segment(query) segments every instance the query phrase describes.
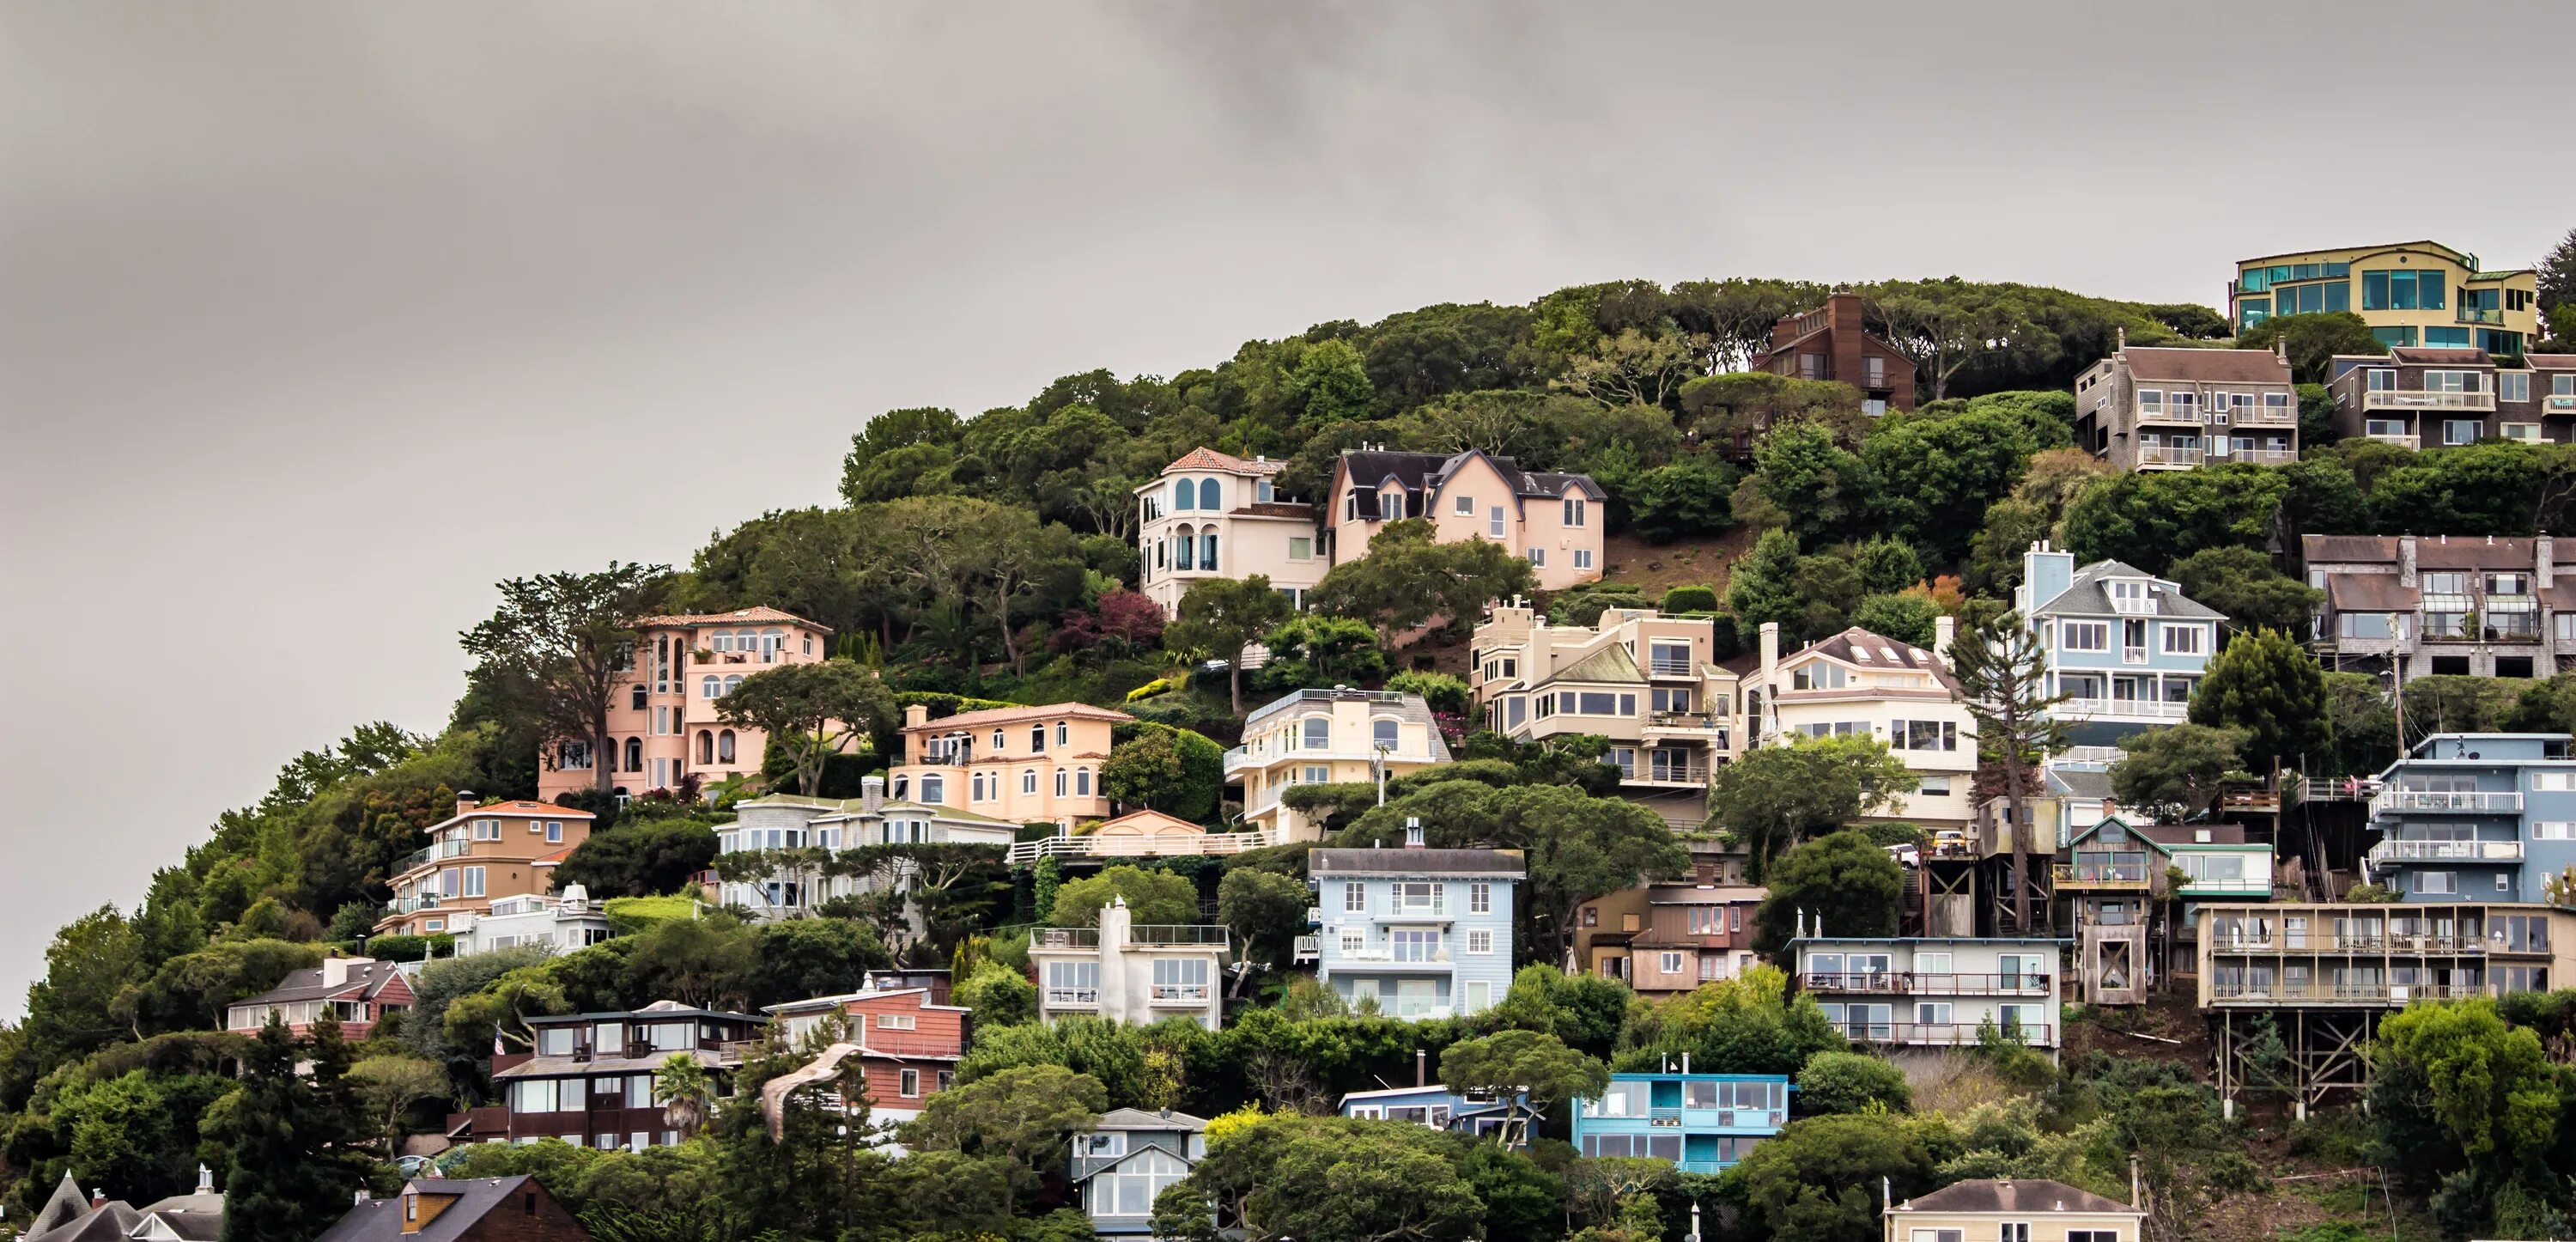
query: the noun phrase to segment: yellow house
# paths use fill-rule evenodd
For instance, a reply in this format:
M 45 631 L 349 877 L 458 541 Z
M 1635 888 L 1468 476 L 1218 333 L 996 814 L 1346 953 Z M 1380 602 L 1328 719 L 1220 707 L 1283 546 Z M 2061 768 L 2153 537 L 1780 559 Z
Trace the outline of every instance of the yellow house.
M 1322 830 L 1280 800 L 1283 791 L 1295 784 L 1356 783 L 1396 777 L 1450 760 L 1450 753 L 1425 701 L 1418 694 L 1338 688 L 1298 690 L 1252 712 L 1245 721 L 1244 744 L 1226 754 L 1226 781 L 1241 784 L 1246 827 L 1276 832 L 1281 842 L 1319 841 Z
M 2240 261 L 2229 291 L 2229 319 L 2239 333 L 2274 316 L 2347 311 L 2361 316 L 2383 344 L 2400 347 L 2473 348 L 2508 357 L 2526 354 L 2526 343 L 2543 335 L 2537 305 L 2537 275 L 2532 269 L 2484 269 L 2478 257 L 2428 240 L 2269 255 Z
M 2057 1182 L 2038 1179 L 1978 1179 L 1957 1183 L 1886 1209 L 1883 1242 L 2140 1242 L 2144 1210 Z
M 1053 823 L 1069 829 L 1076 821 L 1104 819 L 1111 809 L 1101 774 L 1113 744 L 1114 725 L 1133 719 L 1123 713 L 1078 703 L 1061 704 L 979 710 L 932 720 L 923 704 L 907 705 L 902 733 L 905 760 L 890 771 L 892 799 L 963 811 L 1011 823 Z

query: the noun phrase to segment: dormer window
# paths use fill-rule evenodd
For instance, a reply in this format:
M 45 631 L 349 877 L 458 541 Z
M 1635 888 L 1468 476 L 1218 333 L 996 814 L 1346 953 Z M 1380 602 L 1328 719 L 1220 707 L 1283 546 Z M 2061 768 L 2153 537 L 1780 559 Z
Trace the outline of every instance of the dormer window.
M 2120 613 L 2151 613 L 2155 611 L 2154 601 L 2147 582 L 2140 580 L 2119 579 L 2110 581 L 2107 585 L 2114 610 Z
M 1848 683 L 1849 672 L 1839 665 L 1819 660 L 1799 667 L 1793 674 L 1793 689 L 1804 690 L 1844 688 Z

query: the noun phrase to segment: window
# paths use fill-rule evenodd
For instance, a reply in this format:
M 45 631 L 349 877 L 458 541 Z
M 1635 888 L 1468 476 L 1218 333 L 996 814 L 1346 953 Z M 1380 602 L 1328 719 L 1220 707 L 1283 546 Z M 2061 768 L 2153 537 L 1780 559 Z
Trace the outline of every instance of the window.
M 485 895 L 485 868 L 481 866 L 468 866 L 463 869 L 463 890 L 460 895 L 466 897 L 480 897 Z
M 2026 1222 L 2004 1222 L 2000 1224 L 1998 1242 L 2032 1242 L 2031 1225 Z
M 1087 1004 L 1096 1002 L 1100 962 L 1093 961 L 1051 961 L 1046 963 L 1046 1000 L 1051 1004 Z
M 702 698 L 711 699 L 721 696 L 722 691 L 722 680 L 719 676 L 709 675 L 702 678 L 701 685 Z
M 1302 748 L 1307 749 L 1330 749 L 1331 719 L 1326 716 L 1312 716 L 1302 720 Z
M 1400 914 L 1439 913 L 1444 886 L 1440 883 L 1423 881 L 1402 881 L 1392 884 L 1393 910 Z
M 2500 401 L 2515 402 L 2526 402 L 2530 400 L 2530 387 L 2531 375 L 2526 372 L 2503 372 L 2498 374 L 2498 397 Z
M 1126 1133 L 1118 1131 L 1105 1131 L 1075 1136 L 1075 1153 L 1085 1159 L 1112 1158 L 1126 1155 Z
M 1033 796 L 1038 793 L 1038 781 L 1037 772 L 1033 769 L 1024 769 L 1021 774 L 1020 789 L 1020 794 Z
M 1476 505 L 1472 496 L 1466 495 L 1456 496 L 1454 512 L 1458 515 L 1472 517 L 1476 511 Z
M 1587 570 L 1593 568 L 1594 564 L 1593 553 L 1588 549 L 1576 549 L 1573 553 L 1573 566 L 1579 570 Z
M 1042 725 L 1032 725 L 1030 732 L 1030 749 L 1032 753 L 1043 753 L 1046 748 L 1046 728 Z
M 1085 1210 L 1094 1217 L 1146 1217 L 1152 1213 L 1154 1201 L 1165 1189 L 1185 1179 L 1189 1169 L 1182 1160 L 1159 1149 L 1148 1148 L 1090 1179 L 1084 1186 Z
M 1952 778 L 1946 775 L 1930 775 L 1920 777 L 1917 792 L 1918 796 L 1933 797 L 1946 797 L 1952 793 Z
M 923 801 L 930 804 L 940 804 L 944 802 L 944 777 L 935 775 L 924 775 L 920 782 L 920 796 Z
M 2363 271 L 2363 310 L 2383 310 L 2444 309 L 2446 305 L 2445 276 L 2439 271 Z
M 1505 510 L 1498 506 L 1489 509 L 1489 537 L 1499 539 L 1505 536 Z
M 1912 720 L 1899 720 L 1890 722 L 1891 748 L 1899 750 L 1924 751 L 1957 751 L 1956 722 Z
M 2181 625 L 2167 624 L 2163 626 L 2163 649 L 2166 654 L 2193 655 L 2203 655 L 2205 628 L 2195 625 Z
M 1492 885 L 1487 882 L 1475 882 L 1470 884 L 1470 896 L 1469 913 L 1480 914 L 1490 913 L 1492 908 L 1491 895 Z
M 1464 1012 L 1471 1013 L 1481 1012 L 1490 1006 L 1491 984 L 1485 981 L 1470 981 L 1466 987 L 1466 999 Z
M 1474 929 L 1467 932 L 1466 952 L 1472 955 L 1487 955 L 1492 952 L 1493 934 L 1490 930 Z
M 2068 651 L 2103 652 L 2108 651 L 2108 624 L 2103 622 L 2070 622 L 2061 622 L 2061 647 Z
M 1581 528 L 1587 524 L 1587 501 L 1580 497 L 1569 497 L 1562 502 L 1562 525 L 1571 528 Z
M 545 823 L 545 838 L 549 844 L 560 844 L 563 840 L 563 821 L 550 821 Z
M 2066 1242 L 2118 1242 L 2118 1233 L 2112 1230 L 2069 1230 L 2066 1234 Z
M 1217 479 L 1207 478 L 1200 481 L 1198 490 L 1199 496 L 1199 508 L 1206 510 L 1218 510 L 1223 508 L 1221 485 Z
M 1535 568 L 1545 568 L 1545 549 L 1535 548 L 1528 548 L 1525 554 L 1530 564 Z
M 1300 561 L 1312 559 L 1313 541 L 1312 537 L 1298 536 L 1288 539 L 1288 555 L 1290 559 Z
M 2455 872 L 2441 871 L 2421 871 L 2414 873 L 2412 891 L 2419 894 L 2451 895 L 2457 893 L 2457 877 Z
M 1174 486 L 1172 507 L 1176 510 L 1187 510 L 1195 507 L 1195 489 L 1189 480 L 1184 479 L 1176 482 Z
M 2443 444 L 2452 446 L 2472 444 L 2478 440 L 2483 430 L 2483 420 L 2445 420 L 2443 424 Z
M 1054 795 L 1060 798 L 1068 796 L 1070 770 L 1058 768 L 1054 774 Z
M 1351 913 L 1365 913 L 1367 909 L 1366 894 L 1366 885 L 1362 882 L 1353 881 L 1344 883 L 1344 911 Z

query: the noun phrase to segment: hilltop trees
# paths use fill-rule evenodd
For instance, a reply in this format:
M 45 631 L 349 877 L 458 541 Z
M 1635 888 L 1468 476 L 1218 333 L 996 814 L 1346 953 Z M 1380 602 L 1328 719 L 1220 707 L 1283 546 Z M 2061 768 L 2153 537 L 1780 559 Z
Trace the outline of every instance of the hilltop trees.
M 1529 594 L 1536 586 L 1531 563 L 1486 540 L 1437 543 L 1432 523 L 1427 519 L 1409 518 L 1388 523 L 1369 540 L 1367 555 L 1335 565 L 1310 593 L 1310 607 L 1324 614 L 1365 620 L 1378 628 L 1382 640 L 1438 616 L 1454 624 L 1472 624 L 1488 601 Z
M 1749 877 L 1762 881 L 1776 855 L 1809 838 L 1834 831 L 1863 816 L 1888 808 L 1920 782 L 1883 742 L 1861 737 L 1791 738 L 1780 745 L 1767 745 L 1744 753 L 1738 760 L 1718 767 L 1712 777 L 1709 826 L 1723 830 L 1750 854 Z
M 478 661 L 469 680 L 542 730 L 541 742 L 578 743 L 580 751 L 559 750 L 547 759 L 557 765 L 588 764 L 596 792 L 605 795 L 613 783 L 613 767 L 606 761 L 607 715 L 618 678 L 635 662 L 636 625 L 663 587 L 667 567 L 612 562 L 605 571 L 587 574 L 557 573 L 500 582 L 501 605 L 492 617 L 461 634 L 463 648 Z
M 1192 583 L 1178 604 L 1178 620 L 1163 635 L 1168 647 L 1196 652 L 1227 662 L 1231 711 L 1242 713 L 1242 649 L 1289 618 L 1293 610 L 1286 596 L 1274 588 L 1266 575 L 1255 574 L 1243 579 L 1209 578 Z

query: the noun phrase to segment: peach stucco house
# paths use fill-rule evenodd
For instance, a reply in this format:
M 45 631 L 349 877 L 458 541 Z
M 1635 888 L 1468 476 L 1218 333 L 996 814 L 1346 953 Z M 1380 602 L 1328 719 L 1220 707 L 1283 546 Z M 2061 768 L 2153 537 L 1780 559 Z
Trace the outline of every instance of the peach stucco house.
M 1281 799 L 1286 789 L 1297 784 L 1369 782 L 1382 774 L 1390 779 L 1452 760 L 1449 749 L 1425 700 L 1418 694 L 1338 688 L 1296 690 L 1248 714 L 1243 731 L 1244 743 L 1225 754 L 1226 782 L 1242 786 L 1243 823 L 1281 843 L 1321 840 L 1321 827 Z
M 394 895 L 374 928 L 375 934 L 431 934 L 453 931 L 456 913 L 486 914 L 495 899 L 545 893 L 552 887 L 553 867 L 586 839 L 594 818 L 590 813 L 541 801 L 507 801 L 478 806 L 474 793 L 459 793 L 456 815 L 424 830 L 429 846 L 405 859 L 388 882 Z
M 1285 463 L 1261 458 L 1247 460 L 1202 447 L 1169 464 L 1156 479 L 1138 488 L 1141 590 L 1172 617 L 1190 585 L 1205 578 L 1245 578 L 1263 574 L 1297 606 L 1329 568 L 1310 503 L 1282 499 L 1272 481 Z
M 763 762 L 765 734 L 759 729 L 727 724 L 716 714 L 720 699 L 746 677 L 779 664 L 817 662 L 828 658 L 831 629 L 774 608 L 754 607 L 725 613 L 657 616 L 639 620 L 635 655 L 614 694 L 609 713 L 607 754 L 597 758 L 610 765 L 613 791 L 624 796 L 677 787 L 688 774 L 709 785 L 736 774 L 758 774 Z M 593 757 L 582 742 L 562 742 L 541 757 L 538 797 L 550 800 L 594 785 Z
M 986 709 L 931 720 L 926 705 L 907 705 L 902 729 L 904 760 L 892 769 L 890 795 L 894 800 L 949 808 L 1015 824 L 1052 823 L 1068 828 L 1077 822 L 1107 818 L 1111 808 L 1101 774 L 1113 744 L 1113 726 L 1133 719 L 1124 713 L 1077 703 Z
M 1329 487 L 1324 518 L 1325 545 L 1334 564 L 1363 557 L 1373 536 L 1389 522 L 1406 518 L 1429 518 L 1440 541 L 1488 540 L 1531 562 L 1540 590 L 1559 590 L 1600 579 L 1606 493 L 1587 475 L 1522 471 L 1511 459 L 1473 450 L 1451 454 L 1361 450 L 1342 453 Z

